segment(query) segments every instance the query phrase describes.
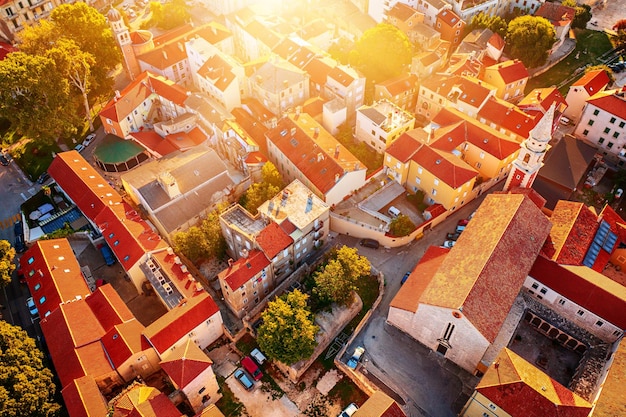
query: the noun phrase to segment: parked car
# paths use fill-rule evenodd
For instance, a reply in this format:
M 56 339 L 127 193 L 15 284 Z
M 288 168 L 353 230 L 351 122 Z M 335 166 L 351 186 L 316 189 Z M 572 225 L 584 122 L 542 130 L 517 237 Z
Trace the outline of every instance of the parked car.
M 25 252 L 27 248 L 24 241 L 24 237 L 23 234 L 21 234 L 15 236 L 15 241 L 14 246 L 15 250 L 17 253 L 21 253 Z
M 570 119 L 566 118 L 568 117 L 561 116 L 560 120 L 559 118 L 559 123 L 561 123 L 563 125 L 568 125 L 570 123 Z
M 460 236 L 461 232 L 456 232 L 452 233 L 447 233 L 446 238 L 447 240 L 451 240 L 456 241 Z
M 9 160 L 4 154 L 0 154 L 0 164 L 4 166 L 8 166 L 10 162 L 10 158 Z
M 357 404 L 351 403 L 340 413 L 338 417 L 350 417 L 358 410 L 358 406 L 355 405 Z
M 111 249 L 106 244 L 102 244 L 100 247 L 100 251 L 105 261 L 107 266 L 112 266 L 115 262 L 115 258 Z
M 407 280 L 411 273 L 409 270 L 408 272 L 406 272 L 401 281 L 401 285 L 403 285 Z
M 258 380 L 262 378 L 263 374 L 259 368 L 249 356 L 245 356 L 241 361 L 241 364 L 246 371 L 251 375 L 254 380 Z
M 353 354 L 350 358 L 347 363 L 347 366 L 351 368 L 352 369 L 356 369 L 357 366 L 363 355 L 365 351 L 365 348 L 361 346 L 357 346 L 359 347 L 356 347 Z
M 76 145 L 74 149 L 75 150 L 78 152 L 82 152 L 85 148 L 85 146 L 81 143 L 80 143 Z
M 90 133 L 92 134 L 87 135 L 85 139 L 82 144 L 85 147 L 89 146 L 95 139 L 96 138 L 96 134 L 94 133 Z
M 358 243 L 362 246 L 370 248 L 377 249 L 379 248 L 379 242 L 373 239 L 369 239 L 365 238 L 366 239 L 361 239 L 360 243 Z
M 23 237 L 23 225 L 21 220 L 19 220 L 14 223 L 14 234 L 15 236 L 22 235 Z
M 246 390 L 252 390 L 254 386 L 253 382 L 247 374 L 240 368 L 238 368 L 234 373 L 234 375 L 237 380 Z
M 452 240 L 447 240 L 443 242 L 443 247 L 448 248 L 452 248 L 456 243 L 456 241 Z
M 267 359 L 263 353 L 257 348 L 256 348 L 251 351 L 250 356 L 255 360 L 258 365 L 263 365 L 263 364 Z
M 37 178 L 36 182 L 39 184 L 42 184 L 47 180 L 51 177 L 50 176 L 47 171 L 45 171 Z
M 38 318 L 39 316 L 38 310 L 35 304 L 33 297 L 29 297 L 26 301 L 26 304 L 30 313 L 32 318 Z

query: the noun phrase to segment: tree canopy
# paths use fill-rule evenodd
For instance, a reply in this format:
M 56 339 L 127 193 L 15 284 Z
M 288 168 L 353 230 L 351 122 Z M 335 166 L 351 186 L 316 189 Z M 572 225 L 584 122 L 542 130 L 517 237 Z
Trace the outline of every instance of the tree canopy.
M 403 214 L 400 214 L 390 222 L 390 233 L 394 236 L 399 237 L 406 236 L 413 232 L 416 228 L 415 224 L 413 223 L 409 217 Z
M 592 18 L 591 9 L 591 5 L 584 4 L 575 7 L 576 11 L 574 20 L 572 24 L 573 28 L 585 29 L 587 24 Z
M 220 207 L 218 210 L 211 212 L 203 222 L 198 226 L 192 226 L 187 231 L 176 233 L 173 237 L 174 248 L 190 260 L 195 263 L 199 261 L 215 258 L 219 259 L 223 257 L 226 248 L 226 244 L 222 234 L 219 219 Z
M 29 337 L 25 331 L 4 321 L 0 321 L 0 415 L 7 417 L 21 417 L 25 416 L 38 417 L 50 417 L 59 415 L 60 406 L 53 401 L 55 390 L 52 372 L 43 365 L 43 353 L 37 348 L 33 339 Z
M 350 62 L 362 72 L 370 83 L 381 82 L 402 74 L 410 63 L 412 58 L 412 46 L 410 41 L 404 33 L 393 25 L 385 23 L 381 23 L 376 26 L 365 31 L 362 37 L 357 41 L 355 49 L 350 53 Z
M 153 1 L 148 4 L 152 15 L 151 19 L 148 25 L 154 25 L 160 29 L 167 30 L 178 27 L 190 20 L 191 16 L 189 12 L 188 7 L 184 0 L 174 0 L 164 4 L 158 1 Z
M 549 52 L 555 41 L 555 31 L 551 23 L 546 19 L 542 17 L 526 16 L 521 16 L 514 19 L 509 23 L 507 33 L 507 47 L 509 55 L 513 58 L 520 59 L 527 68 L 534 68 L 543 65 L 547 60 Z
M 339 249 L 336 252 L 325 266 L 322 271 L 316 273 L 314 278 L 315 282 L 314 294 L 324 301 L 335 302 L 346 305 L 352 300 L 352 292 L 358 288 L 359 279 L 370 274 L 371 267 L 367 258 L 359 255 L 357 249 L 344 246 Z
M 312 355 L 317 345 L 315 337 L 320 328 L 313 323 L 313 317 L 307 305 L 308 296 L 297 290 L 283 295 L 275 300 L 269 302 L 267 308 L 261 315 L 263 322 L 258 330 L 258 344 L 268 357 L 278 360 L 289 365 L 293 364 Z
M 622 48 L 626 47 L 626 19 L 619 19 L 612 28 L 617 33 L 611 37 L 611 41 L 616 48 L 622 47 Z
M 0 287 L 8 286 L 11 282 L 11 275 L 15 267 L 14 260 L 15 254 L 15 250 L 9 242 L 5 240 L 0 240 Z
M 508 25 L 507 21 L 501 17 L 496 15 L 488 15 L 480 12 L 472 19 L 466 30 L 470 32 L 475 29 L 488 28 L 493 32 L 498 34 L 503 38 L 506 36 Z
M 241 205 L 252 214 L 256 214 L 259 206 L 269 199 L 273 198 L 277 194 L 284 188 L 284 185 L 280 174 L 274 165 L 270 162 L 266 162 L 262 168 L 261 174 L 262 178 L 261 182 L 252 184 L 240 200 Z

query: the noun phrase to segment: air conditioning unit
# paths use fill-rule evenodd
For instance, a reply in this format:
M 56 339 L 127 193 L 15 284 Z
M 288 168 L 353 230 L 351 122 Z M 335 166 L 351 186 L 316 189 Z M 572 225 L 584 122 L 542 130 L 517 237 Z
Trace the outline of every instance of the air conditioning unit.
M 183 264 L 180 267 L 182 272 L 185 273 L 187 272 L 187 266 Z
M 174 260 L 176 264 L 180 264 L 182 263 L 179 257 L 177 255 Z

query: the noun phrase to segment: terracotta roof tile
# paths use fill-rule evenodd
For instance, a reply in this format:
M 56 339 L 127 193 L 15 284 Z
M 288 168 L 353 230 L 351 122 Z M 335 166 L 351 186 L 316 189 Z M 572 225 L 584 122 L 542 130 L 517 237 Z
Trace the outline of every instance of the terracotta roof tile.
M 391 156 L 402 163 L 408 162 L 422 145 L 422 142 L 414 136 L 414 133 L 420 132 L 425 136 L 423 129 L 416 129 L 404 133 L 397 139 L 386 149 L 385 153 Z
M 138 321 L 134 319 L 124 323 L 118 324 L 101 337 L 101 342 L 105 349 L 107 354 L 116 369 L 121 366 L 134 355 L 144 350 L 142 343 L 142 334 L 145 327 Z
M 179 149 L 171 142 L 162 137 L 153 130 L 143 130 L 136 132 L 131 132 L 130 135 L 135 141 L 152 152 L 161 156 L 165 156 Z
M 438 19 L 443 23 L 452 28 L 453 27 L 461 20 L 459 16 L 451 10 L 442 10 L 437 16 Z
M 536 417 L 559 417 L 567 415 L 569 417 L 587 417 L 592 405 L 554 380 L 537 368 L 507 348 L 504 348 L 478 384 L 476 390 L 485 396 L 509 415 L 513 416 Z
M 412 312 L 416 312 L 420 302 L 420 298 L 432 280 L 448 253 L 449 249 L 436 246 L 429 246 L 426 251 L 411 273 L 406 282 L 401 286 L 396 295 L 391 301 L 390 306 L 396 308 Z
M 596 94 L 588 99 L 587 103 L 607 112 L 608 113 L 618 117 L 623 120 L 626 120 L 626 89 L 622 88 L 621 90 L 613 90 L 603 91 Z
M 518 60 L 509 60 L 486 68 L 487 70 L 492 69 L 496 69 L 505 83 L 508 84 L 524 79 L 528 79 L 529 74 L 526 68 L 522 62 Z
M 378 84 L 378 86 L 385 88 L 393 98 L 394 97 L 403 93 L 417 88 L 418 84 L 418 77 L 414 74 L 405 74 L 388 80 L 382 83 Z
M 192 330 L 215 315 L 219 314 L 219 309 L 214 301 L 208 293 L 203 292 L 198 295 L 188 299 L 182 304 L 169 311 L 147 327 L 144 332 L 144 335 L 150 342 L 160 355 L 163 353 L 182 338 L 187 336 Z
M 571 85 L 571 87 L 583 87 L 587 92 L 591 96 L 602 90 L 609 84 L 610 80 L 605 70 L 600 69 L 598 70 L 590 71 L 588 72 Z
M 516 106 L 494 96 L 489 98 L 485 104 L 478 112 L 478 118 L 483 118 L 488 122 L 493 122 L 497 127 L 501 127 L 525 139 L 529 137 L 530 132 L 535 126 L 540 118 L 535 115 L 531 115 L 521 110 Z
M 162 368 L 168 375 L 176 385 L 180 389 L 184 388 L 208 368 L 212 366 L 212 361 L 190 338 L 184 347 L 176 350 L 169 355 L 166 360 L 163 360 L 160 364 Z
M 459 158 L 456 156 L 427 146 L 423 146 L 412 156 L 412 160 L 439 179 L 454 189 L 458 188 L 467 183 L 473 178 L 478 177 L 478 172 L 473 169 Z
M 626 329 L 626 317 L 623 313 L 626 309 L 626 287 L 595 271 L 585 266 L 562 266 L 542 256 L 538 256 L 529 273 L 530 276 L 542 283 L 573 302 L 622 329 Z
M 387 17 L 390 18 L 394 17 L 401 21 L 406 21 L 419 12 L 415 9 L 407 5 L 400 2 L 397 2 L 387 13 Z
M 623 389 L 626 385 L 626 343 L 623 338 L 613 355 L 611 367 L 608 371 L 608 374 L 602 385 L 602 389 L 594 406 L 593 417 L 611 417 L 624 415 L 625 411 L 626 397 L 626 390 Z
M 575 16 L 576 9 L 568 6 L 563 6 L 558 3 L 552 3 L 546 2 L 541 5 L 535 13 L 534 16 L 547 18 L 553 24 L 560 22 L 572 22 Z
M 272 222 L 261 231 L 256 237 L 256 242 L 267 257 L 267 258 L 271 260 L 283 250 L 294 244 L 294 240 L 284 232 L 282 228 L 276 223 Z
M 520 194 L 492 194 L 487 196 L 477 210 L 475 215 L 448 255 L 420 298 L 420 303 L 455 309 L 461 308 L 468 319 L 487 340 L 493 342 L 515 299 L 550 230 L 550 222 L 531 200 Z
M 322 85 L 326 84 L 328 76 L 331 71 L 337 64 L 328 60 L 328 59 L 316 57 L 306 64 L 303 68 L 310 75 L 310 79 L 313 83 L 318 85 Z
M 225 281 L 231 290 L 236 290 L 258 274 L 264 269 L 269 266 L 270 262 L 267 258 L 264 253 L 258 250 L 251 250 L 247 258 L 241 258 L 236 261 L 229 267 L 218 274 L 219 279 Z
M 552 259 L 560 264 L 569 265 L 581 265 L 594 238 L 599 225 L 597 215 L 582 203 L 560 200 L 556 205 L 550 218 L 553 225 L 550 235 L 555 251 Z
M 88 375 L 74 380 L 64 387 L 61 392 L 63 396 L 64 403 L 68 413 L 72 417 L 87 417 L 106 416 L 108 411 L 107 403 L 103 395 L 102 395 L 94 378 Z
M 341 179 L 346 173 L 351 171 L 365 169 L 358 159 L 353 155 L 308 114 L 302 113 L 298 117 L 293 114 L 280 120 L 276 128 L 269 130 L 266 134 L 267 140 L 272 142 L 320 192 L 325 194 L 335 186 L 337 178 Z M 319 134 L 314 138 L 316 128 Z M 292 129 L 295 134 L 291 136 Z

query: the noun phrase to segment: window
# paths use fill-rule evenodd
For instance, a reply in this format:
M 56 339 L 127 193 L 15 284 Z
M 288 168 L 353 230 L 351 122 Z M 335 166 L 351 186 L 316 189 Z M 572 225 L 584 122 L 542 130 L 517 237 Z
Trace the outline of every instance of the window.
M 596 326 L 601 327 L 603 324 L 604 323 L 600 320 L 598 320 L 595 324 Z
M 248 298 L 244 298 L 243 303 L 246 304 L 248 303 Z
M 626 125 L 626 122 L 623 121 L 619 123 L 619 127 L 622 128 Z
M 29 265 L 33 263 L 34 261 L 34 257 L 30 257 L 27 262 Z
M 616 138 L 616 140 L 619 136 L 619 132 L 614 132 L 613 134 L 613 138 Z
M 198 392 L 198 394 L 202 394 L 206 389 L 206 387 L 201 388 Z
M 547 288 L 543 287 L 542 288 L 540 291 L 541 294 L 545 295 L 547 292 Z
M 530 286 L 534 289 L 538 289 L 539 286 L 538 283 L 534 282 L 536 283 L 534 283 Z
M 616 120 L 616 118 L 614 117 L 610 117 L 612 118 L 608 121 L 612 124 L 614 124 Z
M 450 338 L 453 331 L 455 327 L 455 325 L 449 322 L 444 333 L 443 338 L 444 340 L 449 341 Z
M 497 408 L 494 404 L 490 403 L 489 406 L 490 409 L 494 411 L 498 409 Z
M 621 334 L 621 331 L 619 330 L 615 330 L 613 333 L 614 336 L 618 336 L 618 338 Z
M 123 259 L 124 261 L 128 261 L 130 258 L 129 254 L 128 256 L 127 254 Z
M 578 310 L 577 313 L 579 316 L 583 316 L 584 315 L 584 311 L 582 310 Z
M 612 148 L 614 144 L 613 142 L 609 142 L 607 145 L 608 148 Z
M 39 299 L 39 303 L 41 304 L 45 303 L 46 299 L 46 298 L 47 297 L 43 296 Z
M 432 193 L 431 193 L 434 197 L 437 193 L 437 190 L 436 189 L 432 189 Z
M 41 288 L 41 284 L 39 283 L 38 283 L 34 286 L 34 290 L 37 291 Z
M 603 133 L 608 134 L 610 131 L 610 127 L 609 129 L 608 127 L 604 129 Z
M 439 185 L 439 180 L 438 179 L 434 179 L 434 184 L 435 186 Z
M 596 116 L 599 114 L 599 110 L 597 108 L 595 111 L 594 109 L 593 115 Z
M 601 137 L 600 139 L 599 137 L 598 143 L 600 144 L 604 143 L 605 139 Z
M 594 124 L 594 120 L 590 119 L 588 122 L 588 125 L 591 126 Z
M 565 305 L 565 302 L 567 302 L 563 299 L 561 299 L 558 301 L 559 305 Z

